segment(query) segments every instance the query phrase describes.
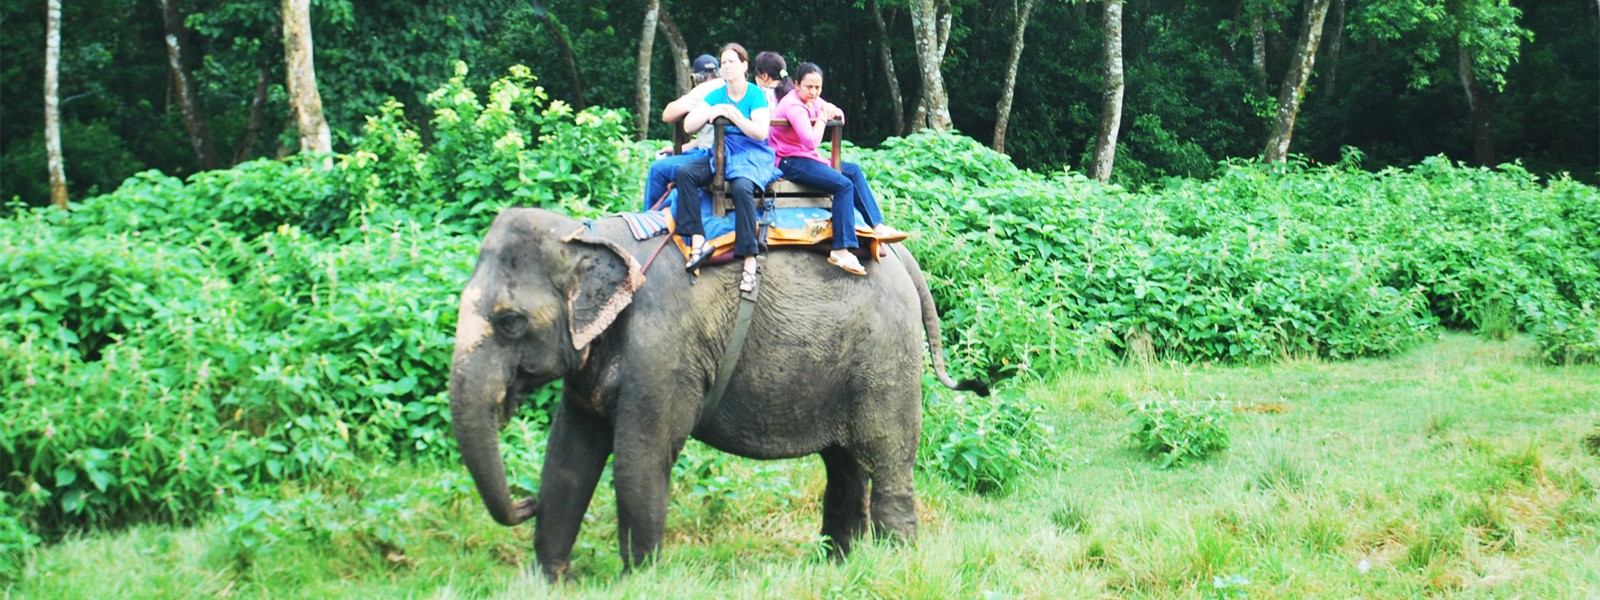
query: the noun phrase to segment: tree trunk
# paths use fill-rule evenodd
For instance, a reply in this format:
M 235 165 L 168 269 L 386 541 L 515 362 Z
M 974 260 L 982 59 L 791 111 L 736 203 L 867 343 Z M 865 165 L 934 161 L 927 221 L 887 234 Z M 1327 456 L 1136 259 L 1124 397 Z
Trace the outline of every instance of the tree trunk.
M 922 82 L 922 99 L 923 107 L 919 107 L 918 112 L 926 111 L 927 126 L 937 130 L 947 130 L 952 126 L 941 68 L 944 47 L 947 42 L 951 16 L 947 0 L 917 0 L 912 7 L 912 23 Z M 913 123 L 917 126 L 922 125 L 914 119 Z
M 68 201 L 60 136 L 58 83 L 59 73 L 61 16 L 61 0 L 47 0 L 45 77 L 44 82 L 45 136 L 51 201 L 58 208 L 66 210 Z
M 1102 96 L 1102 120 L 1100 133 L 1097 138 L 1091 176 L 1098 181 L 1108 182 L 1112 171 L 1120 123 L 1125 84 L 1122 49 L 1122 26 L 1123 0 L 1104 0 L 1104 90 Z
M 160 0 L 163 17 L 164 38 L 169 69 L 189 138 L 202 169 L 210 171 L 219 167 L 204 117 L 203 108 L 200 104 L 192 75 L 183 55 L 185 35 L 183 20 L 177 0 Z
M 895 70 L 886 24 L 881 11 L 875 0 L 869 0 L 869 8 L 872 12 L 879 35 L 879 51 L 887 85 L 887 89 L 892 110 L 892 131 L 902 134 L 908 133 L 905 129 L 904 105 Z
M 301 151 L 322 154 L 331 154 L 331 134 L 324 116 L 314 70 L 314 52 L 309 11 L 310 0 L 282 0 L 283 31 L 286 59 L 288 69 L 287 86 L 299 136 Z
M 635 79 L 636 91 L 635 105 L 636 139 L 642 140 L 647 138 L 651 100 L 650 83 L 651 59 L 660 8 L 660 0 L 649 0 L 646 7 L 636 59 L 636 75 Z
M 533 2 L 534 13 L 546 27 L 555 41 L 566 67 L 569 78 L 571 95 L 571 104 L 575 110 L 581 111 L 586 108 L 585 93 L 584 87 L 576 65 L 576 60 L 571 48 L 566 29 L 562 27 L 552 13 L 540 2 Z
M 690 68 L 687 44 L 680 31 L 671 17 L 665 5 L 661 7 L 659 25 L 661 30 L 666 36 L 674 58 L 674 72 L 678 98 L 685 95 L 692 89 L 693 85 Z
M 232 164 L 237 164 L 248 160 L 253 151 L 253 146 L 257 139 L 261 130 L 268 90 L 268 68 L 264 65 L 259 69 L 255 91 L 251 105 L 250 116 L 244 133 L 234 153 Z
M 1345 19 L 1345 0 L 1333 0 L 1331 12 L 1331 21 L 1328 26 L 1333 34 L 1330 42 L 1328 59 L 1326 63 L 1326 82 L 1325 89 L 1327 97 L 1333 97 L 1336 89 L 1339 60 L 1341 55 L 1343 34 Z
M 1264 90 L 1267 80 L 1266 53 L 1266 37 L 1261 16 L 1256 15 L 1251 17 L 1251 68 L 1256 77 L 1256 84 Z
M 1005 136 L 1014 97 L 1014 90 L 1020 58 L 1024 45 L 1025 30 L 1028 24 L 1035 0 L 1023 0 L 1018 13 L 1016 26 L 1013 35 L 1011 52 L 1008 60 L 1006 74 L 1001 96 L 996 108 L 996 121 L 992 145 L 996 152 L 1005 153 Z
M 1265 159 L 1270 162 L 1284 162 L 1287 156 L 1295 122 L 1306 85 L 1313 70 L 1316 52 L 1321 38 L 1330 0 L 1305 0 L 1305 14 L 1292 63 L 1286 73 L 1278 95 L 1278 106 L 1277 117 L 1264 152 Z
M 1493 132 L 1495 118 L 1496 98 L 1493 92 L 1481 84 L 1474 75 L 1474 56 L 1471 48 L 1458 39 L 1458 77 L 1463 87 L 1470 108 L 1475 163 L 1479 166 L 1492 166 L 1496 163 Z

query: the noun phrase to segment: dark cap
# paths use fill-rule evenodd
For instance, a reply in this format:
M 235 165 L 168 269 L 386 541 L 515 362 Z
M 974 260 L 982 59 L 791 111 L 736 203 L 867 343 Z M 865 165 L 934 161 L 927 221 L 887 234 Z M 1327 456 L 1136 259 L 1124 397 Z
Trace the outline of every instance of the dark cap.
M 719 61 L 713 56 L 707 54 L 696 57 L 691 64 L 691 71 L 695 73 L 714 74 L 718 71 Z

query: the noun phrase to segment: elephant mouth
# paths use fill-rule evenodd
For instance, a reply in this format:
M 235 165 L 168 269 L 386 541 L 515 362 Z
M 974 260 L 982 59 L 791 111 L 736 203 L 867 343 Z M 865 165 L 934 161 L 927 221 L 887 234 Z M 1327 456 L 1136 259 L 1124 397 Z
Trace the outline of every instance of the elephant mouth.
M 554 376 L 539 376 L 520 369 L 507 386 L 497 414 L 497 427 L 503 429 L 531 394 L 560 377 Z

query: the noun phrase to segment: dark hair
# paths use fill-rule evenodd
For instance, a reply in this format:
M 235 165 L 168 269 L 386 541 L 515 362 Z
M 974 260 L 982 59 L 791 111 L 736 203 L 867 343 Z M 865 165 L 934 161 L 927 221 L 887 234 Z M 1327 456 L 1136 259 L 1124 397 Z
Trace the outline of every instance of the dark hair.
M 797 82 L 804 79 L 806 75 L 813 73 L 823 76 L 822 69 L 814 63 L 808 62 L 803 62 L 798 66 L 792 79 L 787 77 L 780 83 L 776 92 L 777 96 L 780 100 L 797 87 Z
M 786 72 L 786 60 L 780 55 L 769 50 L 758 54 L 755 58 L 755 74 L 764 75 L 771 79 L 779 81 L 775 88 L 774 100 L 780 100 L 788 90 L 793 89 L 793 80 L 789 79 Z

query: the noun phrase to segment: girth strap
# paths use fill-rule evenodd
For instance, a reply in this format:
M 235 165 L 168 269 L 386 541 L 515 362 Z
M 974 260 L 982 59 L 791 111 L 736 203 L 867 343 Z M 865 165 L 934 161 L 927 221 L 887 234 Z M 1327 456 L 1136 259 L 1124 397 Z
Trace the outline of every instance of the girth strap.
M 754 284 L 749 292 L 741 291 L 739 305 L 732 334 L 718 367 L 716 377 L 695 429 L 701 428 L 708 424 L 714 415 L 730 381 L 732 373 L 740 358 L 750 327 L 761 283 L 761 276 L 766 258 L 766 254 L 758 254 Z

